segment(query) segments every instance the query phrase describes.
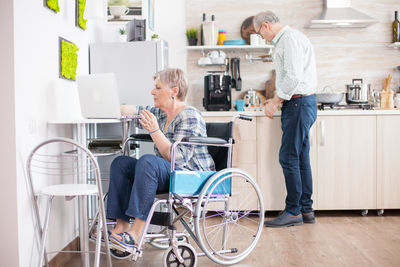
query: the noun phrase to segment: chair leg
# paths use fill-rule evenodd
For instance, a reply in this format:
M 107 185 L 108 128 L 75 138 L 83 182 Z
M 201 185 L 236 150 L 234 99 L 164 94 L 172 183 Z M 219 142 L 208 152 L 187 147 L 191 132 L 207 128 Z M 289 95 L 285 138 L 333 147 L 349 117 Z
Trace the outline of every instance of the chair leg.
M 45 253 L 46 242 L 47 240 L 48 229 L 50 214 L 52 204 L 53 196 L 50 196 L 48 199 L 48 206 L 46 212 L 44 223 L 42 230 L 42 236 L 41 240 L 39 256 L 40 258 L 39 267 L 42 267 L 44 258 L 48 259 L 47 258 L 47 253 Z
M 108 238 L 107 227 L 105 214 L 104 203 L 103 203 L 101 198 L 99 196 L 99 213 L 100 211 L 99 221 L 98 225 L 100 226 L 100 224 L 103 231 L 103 234 L 105 242 L 105 249 L 107 265 L 108 267 L 112 267 L 110 251 L 109 243 Z
M 34 211 L 34 215 L 36 220 L 36 224 L 37 224 L 35 228 L 37 229 L 36 232 L 37 239 L 39 250 L 40 252 L 40 248 L 41 242 L 40 244 L 42 237 L 42 228 L 37 201 L 37 197 L 35 196 L 33 192 L 32 193 L 32 200 Z M 49 266 L 48 263 L 48 259 L 47 254 L 45 249 L 44 255 L 45 255 L 44 261 L 44 265 L 47 267 Z
M 100 263 L 101 244 L 102 235 L 101 230 L 101 229 L 101 217 L 97 225 L 97 227 L 96 236 L 97 234 L 96 244 L 95 253 L 94 266 L 99 267 Z

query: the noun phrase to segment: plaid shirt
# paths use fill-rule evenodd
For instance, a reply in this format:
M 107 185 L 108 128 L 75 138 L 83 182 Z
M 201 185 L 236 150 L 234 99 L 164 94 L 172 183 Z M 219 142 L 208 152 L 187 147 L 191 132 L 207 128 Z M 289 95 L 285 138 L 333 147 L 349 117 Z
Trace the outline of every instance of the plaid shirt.
M 207 137 L 205 122 L 200 112 L 196 109 L 192 107 L 187 107 L 179 113 L 176 116 L 168 126 L 164 133 L 164 129 L 167 118 L 166 114 L 160 109 L 148 106 L 138 106 L 138 114 L 144 109 L 148 110 L 154 114 L 157 119 L 160 129 L 171 143 L 182 140 L 183 137 L 200 136 Z M 210 155 L 206 146 L 178 145 L 175 152 L 175 166 L 183 170 L 198 171 L 200 170 L 205 171 L 215 170 L 215 166 L 212 158 Z M 157 147 L 154 144 L 154 149 L 157 156 L 162 157 Z M 136 123 L 139 128 L 143 128 L 140 123 Z M 171 146 L 171 155 L 172 153 L 172 144 Z

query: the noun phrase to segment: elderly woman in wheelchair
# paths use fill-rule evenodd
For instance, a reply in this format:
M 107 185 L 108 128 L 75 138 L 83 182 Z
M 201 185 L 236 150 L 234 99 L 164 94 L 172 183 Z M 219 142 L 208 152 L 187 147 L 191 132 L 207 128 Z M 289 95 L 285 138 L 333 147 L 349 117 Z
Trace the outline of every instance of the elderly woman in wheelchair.
M 139 160 L 126 156 L 120 156 L 112 162 L 110 173 L 110 181 L 107 205 L 107 218 L 117 219 L 115 227 L 111 232 L 110 241 L 118 246 L 128 249 L 133 248 L 140 237 L 144 228 L 147 217 L 154 200 L 156 193 L 168 193 L 171 170 L 171 151 L 172 143 L 188 136 L 206 136 L 205 123 L 199 111 L 192 107 L 186 105 L 184 101 L 188 90 L 188 84 L 182 69 L 167 69 L 157 73 L 154 78 L 155 86 L 151 92 L 154 98 L 154 107 L 138 107 L 140 115 L 139 124 L 148 131 L 155 146 L 154 148 L 156 155 L 144 155 Z M 176 169 L 189 170 L 199 170 L 210 171 L 215 169 L 213 161 L 205 146 L 181 146 L 176 154 Z M 129 218 L 135 218 L 134 223 L 130 227 Z
M 231 167 L 232 163 L 233 132 L 235 119 L 252 120 L 245 115 L 236 115 L 231 121 L 220 123 L 205 123 L 199 111 L 192 107 L 187 106 L 184 102 L 188 88 L 187 81 L 183 72 L 178 69 L 167 69 L 155 74 L 155 87 L 152 91 L 155 107 L 139 107 L 140 118 L 139 125 L 148 131 L 153 142 L 156 155 L 144 155 L 137 160 L 126 156 L 117 157 L 111 164 L 109 190 L 107 204 L 107 218 L 116 220 L 116 224 L 109 234 L 110 243 L 114 257 L 121 258 L 131 257 L 135 260 L 142 255 L 142 244 L 147 241 L 159 248 L 168 248 L 163 257 L 163 266 L 196 266 L 198 256 L 206 255 L 214 262 L 225 265 L 234 264 L 242 260 L 254 249 L 262 231 L 264 216 L 264 205 L 260 189 L 252 177 L 245 171 Z M 165 226 L 159 233 L 146 233 L 150 223 Z M 183 240 L 189 241 L 189 236 L 203 252 L 197 254 L 191 245 L 181 242 Z M 168 212 L 155 212 L 155 207 L 163 204 L 168 206 Z M 154 201 L 157 193 L 168 193 L 168 197 Z M 175 224 L 179 221 L 183 226 L 183 233 L 178 233 Z M 169 242 L 169 247 L 154 244 L 165 241 Z M 134 223 L 130 224 L 130 218 L 134 218 Z

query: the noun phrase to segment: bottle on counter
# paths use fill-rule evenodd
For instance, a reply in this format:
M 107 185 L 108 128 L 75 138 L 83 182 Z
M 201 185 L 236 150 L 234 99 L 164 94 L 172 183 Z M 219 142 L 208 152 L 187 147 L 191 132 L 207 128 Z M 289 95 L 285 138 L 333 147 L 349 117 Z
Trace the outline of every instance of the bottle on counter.
M 206 20 L 206 13 L 203 13 L 202 16 L 202 21 L 200 31 L 200 45 L 204 45 L 204 37 L 203 26 Z
M 393 33 L 393 42 L 400 42 L 400 23 L 398 19 L 398 11 L 395 11 L 395 18 L 393 22 L 393 29 L 392 27 Z

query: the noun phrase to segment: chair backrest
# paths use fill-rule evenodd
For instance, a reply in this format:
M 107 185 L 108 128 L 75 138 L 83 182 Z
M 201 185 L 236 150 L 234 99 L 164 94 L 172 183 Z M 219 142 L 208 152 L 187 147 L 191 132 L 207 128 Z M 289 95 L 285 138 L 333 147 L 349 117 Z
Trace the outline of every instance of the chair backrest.
M 99 166 L 93 154 L 86 148 L 73 140 L 65 138 L 53 138 L 45 141 L 39 144 L 33 149 L 28 158 L 26 166 L 28 182 L 32 196 L 35 196 L 40 187 L 57 184 L 72 183 L 84 183 L 97 184 L 99 196 L 102 192 Z
M 206 124 L 207 137 L 217 137 L 228 141 L 232 134 L 232 122 L 211 122 Z M 222 147 L 208 146 L 208 151 L 213 159 L 215 164 L 216 170 L 218 171 L 227 168 L 228 151 L 228 147 Z

